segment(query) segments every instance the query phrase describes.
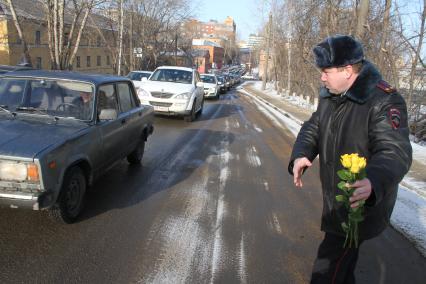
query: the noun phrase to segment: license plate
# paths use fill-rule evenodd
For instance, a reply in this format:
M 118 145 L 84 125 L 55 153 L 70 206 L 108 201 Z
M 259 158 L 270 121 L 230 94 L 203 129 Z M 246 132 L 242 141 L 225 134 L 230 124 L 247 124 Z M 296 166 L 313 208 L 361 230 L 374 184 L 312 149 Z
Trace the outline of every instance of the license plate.
M 154 111 L 159 111 L 166 112 L 168 111 L 168 107 L 160 106 L 154 106 Z

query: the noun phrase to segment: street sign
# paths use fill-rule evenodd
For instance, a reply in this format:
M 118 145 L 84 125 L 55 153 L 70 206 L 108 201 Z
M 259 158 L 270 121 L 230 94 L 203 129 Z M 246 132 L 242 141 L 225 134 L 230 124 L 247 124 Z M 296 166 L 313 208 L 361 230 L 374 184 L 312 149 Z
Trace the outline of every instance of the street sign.
M 140 47 L 136 47 L 138 48 L 134 48 L 133 51 L 134 54 L 142 53 L 142 48 Z

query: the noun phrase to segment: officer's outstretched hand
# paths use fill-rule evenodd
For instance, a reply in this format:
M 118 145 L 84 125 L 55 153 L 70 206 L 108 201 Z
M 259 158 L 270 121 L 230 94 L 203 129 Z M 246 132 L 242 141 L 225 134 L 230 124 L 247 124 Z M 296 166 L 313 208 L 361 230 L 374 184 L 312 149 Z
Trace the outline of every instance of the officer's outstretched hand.
M 293 170 L 294 182 L 295 186 L 300 188 L 304 185 L 303 184 L 301 179 L 304 168 L 312 166 L 312 163 L 305 157 L 301 157 L 303 158 L 297 158 L 294 162 Z
M 356 181 L 356 182 L 352 184 L 348 184 L 348 187 L 355 188 L 356 188 L 352 196 L 349 200 L 351 203 L 351 208 L 355 208 L 359 206 L 359 201 L 363 200 L 367 200 L 370 196 L 372 192 L 372 186 L 370 181 L 368 178 L 364 178 L 364 179 Z

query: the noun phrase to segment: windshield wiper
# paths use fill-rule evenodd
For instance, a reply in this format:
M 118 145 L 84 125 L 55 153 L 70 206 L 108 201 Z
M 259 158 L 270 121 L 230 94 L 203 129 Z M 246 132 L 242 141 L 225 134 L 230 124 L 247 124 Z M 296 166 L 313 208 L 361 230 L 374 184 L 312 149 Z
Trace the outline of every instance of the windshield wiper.
M 20 106 L 15 108 L 17 109 L 15 110 L 19 111 L 34 112 L 36 112 L 42 114 L 48 115 L 47 111 L 44 111 L 40 109 L 34 107 L 30 107 Z
M 16 116 L 16 113 L 9 110 L 8 111 L 8 106 L 6 105 L 0 105 L 0 110 L 5 111 L 7 113 L 13 115 L 11 116 Z

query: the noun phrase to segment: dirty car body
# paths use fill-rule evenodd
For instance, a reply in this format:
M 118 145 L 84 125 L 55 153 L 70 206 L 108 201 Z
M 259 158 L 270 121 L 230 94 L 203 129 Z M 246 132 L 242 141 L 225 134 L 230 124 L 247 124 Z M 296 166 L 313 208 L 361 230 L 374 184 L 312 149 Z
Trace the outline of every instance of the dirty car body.
M 67 223 L 73 222 L 82 210 L 85 191 L 96 179 L 117 162 L 126 157 L 130 163 L 137 164 L 141 161 L 146 140 L 153 130 L 153 109 L 149 106 L 142 106 L 138 99 L 132 82 L 124 77 L 119 77 L 68 72 L 52 72 L 35 70 L 29 71 L 10 72 L 0 77 L 0 204 L 11 208 L 29 207 L 35 210 L 48 209 L 57 220 Z

